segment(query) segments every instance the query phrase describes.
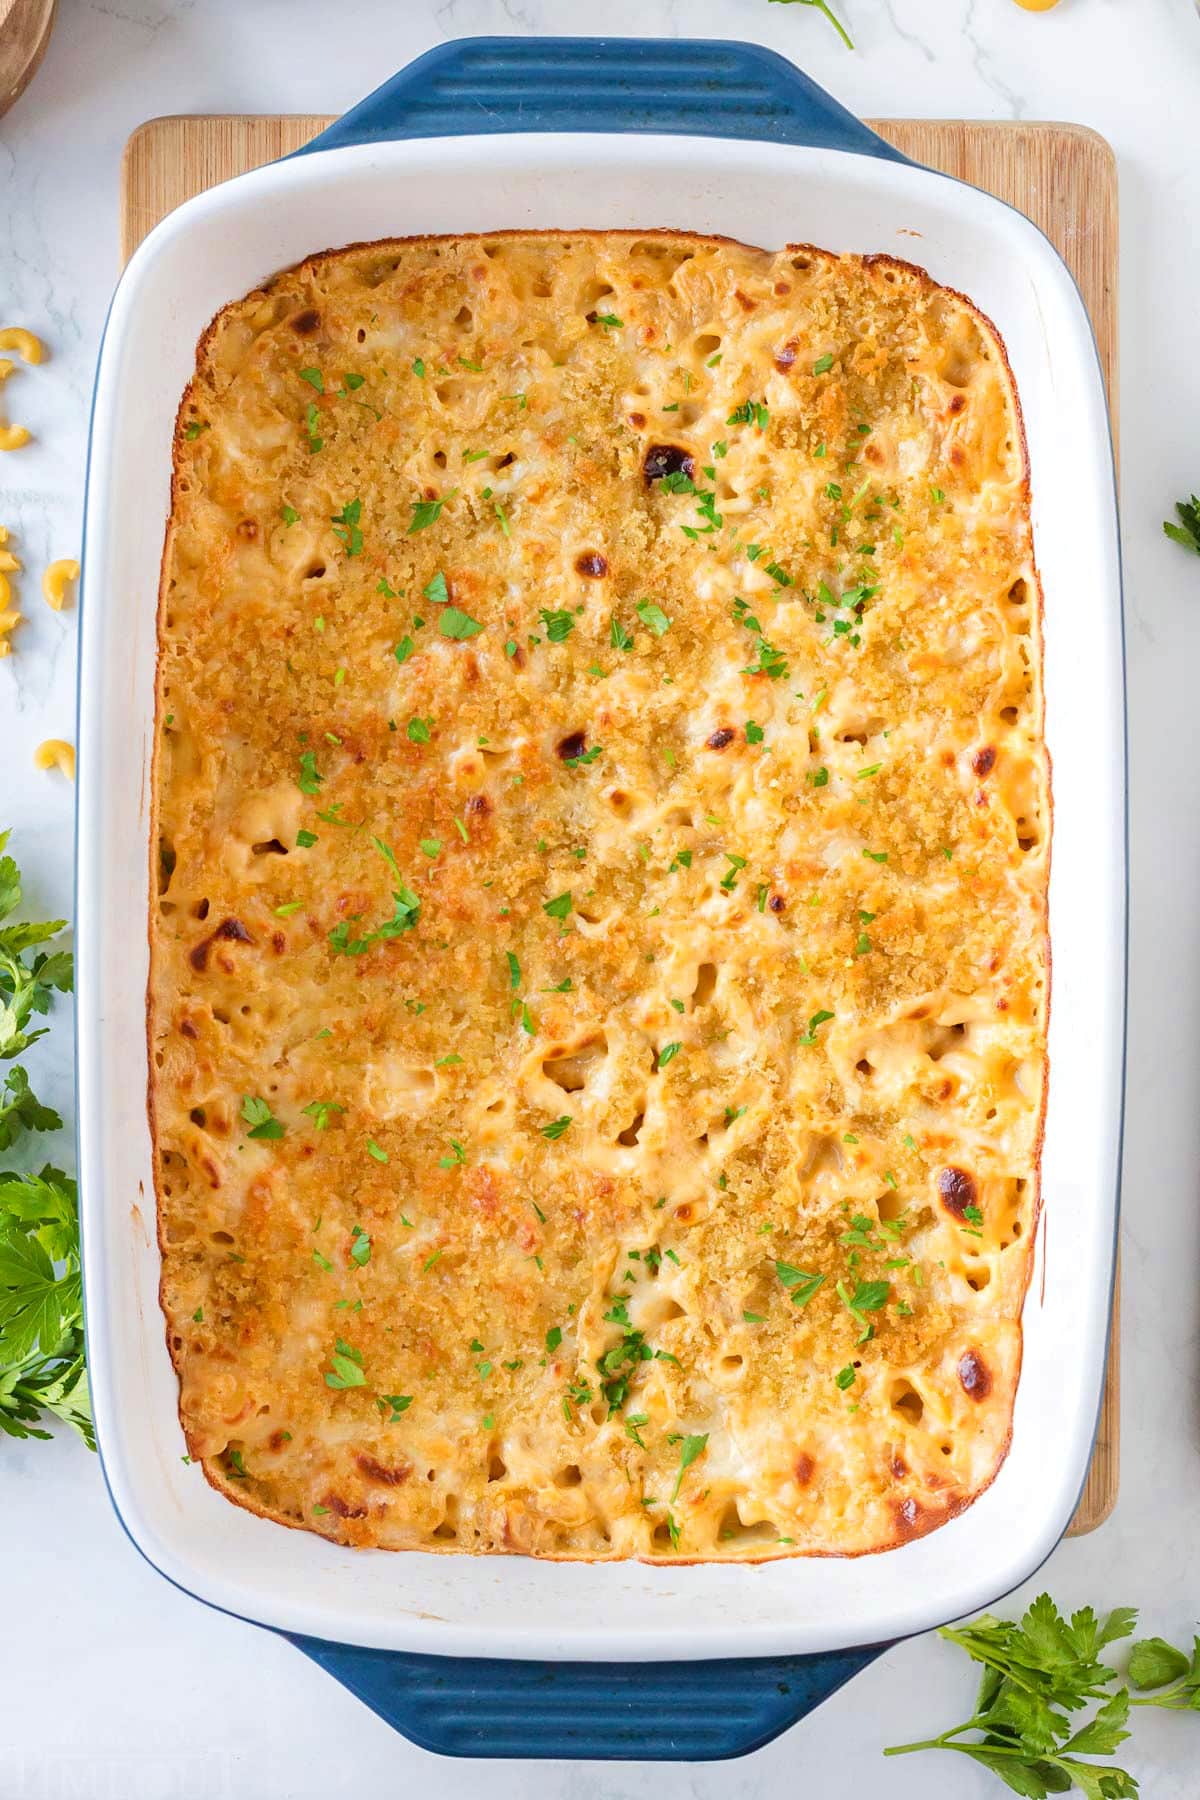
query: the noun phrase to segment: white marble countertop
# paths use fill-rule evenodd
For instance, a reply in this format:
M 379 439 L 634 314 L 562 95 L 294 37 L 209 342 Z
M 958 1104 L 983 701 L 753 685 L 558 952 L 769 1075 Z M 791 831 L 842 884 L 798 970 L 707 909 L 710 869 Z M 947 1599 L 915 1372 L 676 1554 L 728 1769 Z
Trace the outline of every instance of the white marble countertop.
M 32 750 L 44 736 L 72 736 L 76 615 L 50 613 L 36 592 L 36 570 L 78 547 L 88 405 L 98 338 L 117 271 L 117 177 L 124 140 L 146 116 L 177 111 L 342 111 L 417 53 L 458 34 L 593 32 L 748 37 L 786 52 L 858 114 L 1070 119 L 1095 127 L 1116 146 L 1122 182 L 1122 440 L 1132 768 L 1132 972 L 1125 1198 L 1123 1483 L 1117 1511 L 1097 1534 L 1062 1545 L 1038 1577 L 1064 1603 L 1139 1604 L 1146 1628 L 1186 1641 L 1200 1616 L 1200 1564 L 1191 1543 L 1200 1473 L 1197 1360 L 1200 1337 L 1200 934 L 1193 915 L 1200 851 L 1200 789 L 1193 787 L 1197 708 L 1191 651 L 1200 652 L 1200 564 L 1164 540 L 1159 525 L 1173 499 L 1200 486 L 1200 362 L 1193 345 L 1200 253 L 1195 174 L 1200 148 L 1200 22 L 1192 0 L 1069 0 L 1043 18 L 1001 0 L 840 0 L 858 47 L 851 55 L 814 11 L 750 0 L 606 0 L 599 12 L 570 0 L 362 0 L 334 9 L 318 0 L 64 0 L 47 60 L 31 88 L 0 125 L 0 324 L 24 323 L 48 340 L 52 361 L 7 383 L 10 414 L 36 428 L 37 443 L 0 465 L 0 510 L 31 570 L 17 654 L 0 664 L 0 824 L 11 822 L 34 908 L 70 912 L 73 795 L 61 778 L 34 772 Z M 206 1609 L 169 1587 L 132 1550 L 111 1513 L 95 1458 L 63 1436 L 53 1443 L 0 1444 L 0 1585 L 5 1677 L 0 1686 L 0 1792 L 6 1800 L 261 1800 L 355 1800 L 434 1787 L 449 1799 L 487 1789 L 498 1800 L 785 1796 L 980 1799 L 1003 1791 L 995 1779 L 946 1756 L 881 1762 L 880 1748 L 965 1717 L 974 1683 L 961 1655 L 930 1637 L 895 1648 L 804 1723 L 752 1758 L 719 1766 L 463 1764 L 437 1760 L 410 1746 L 282 1641 Z M 1151 1800 L 1195 1800 L 1200 1762 L 1200 1720 L 1146 1714 L 1129 1758 Z M 30 1059 L 40 1091 L 71 1112 L 66 1029 Z

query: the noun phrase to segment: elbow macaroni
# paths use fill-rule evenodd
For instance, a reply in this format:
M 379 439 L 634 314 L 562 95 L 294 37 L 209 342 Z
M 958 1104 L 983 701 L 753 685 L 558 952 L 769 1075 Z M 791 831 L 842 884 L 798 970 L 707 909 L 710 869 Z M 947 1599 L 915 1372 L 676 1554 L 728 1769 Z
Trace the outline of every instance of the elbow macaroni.
M 67 597 L 67 587 L 78 579 L 80 566 L 77 560 L 67 558 L 57 560 L 49 565 L 43 574 L 42 585 L 44 598 L 53 610 L 62 611 Z
M 8 529 L 0 525 L 0 660 L 11 654 L 10 634 L 21 621 L 22 615 L 18 609 L 12 605 L 12 587 L 8 578 L 9 574 L 20 571 L 22 565 L 17 557 L 7 548 L 9 537 Z
M 971 305 L 907 264 L 792 247 L 776 254 L 683 234 L 549 233 L 370 244 L 313 258 L 222 313 L 203 338 L 176 432 L 174 500 L 161 593 L 150 1041 L 164 1304 L 190 1454 L 230 1500 L 350 1546 L 679 1561 L 879 1550 L 935 1529 L 989 1484 L 1008 1446 L 1034 1226 L 1045 1071 L 1048 798 L 1040 700 L 1040 613 L 1020 412 L 1001 343 Z
M 40 743 L 35 752 L 35 766 L 42 770 L 56 769 L 67 777 L 70 781 L 75 781 L 76 765 L 76 751 L 69 741 L 58 739 L 50 739 Z
M 34 334 L 22 327 L 0 328 L 0 351 L 14 349 L 28 365 L 40 364 L 44 356 L 44 346 Z M 30 433 L 25 427 L 0 421 L 0 451 L 14 450 L 23 446 L 30 440 Z M 10 358 L 0 356 L 0 384 L 12 374 L 15 365 Z

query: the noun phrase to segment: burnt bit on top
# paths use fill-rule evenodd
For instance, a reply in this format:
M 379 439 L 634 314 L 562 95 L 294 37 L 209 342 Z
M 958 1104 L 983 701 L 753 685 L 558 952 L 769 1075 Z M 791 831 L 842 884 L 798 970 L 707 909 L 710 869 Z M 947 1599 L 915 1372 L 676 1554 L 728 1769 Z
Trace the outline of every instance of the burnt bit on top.
M 994 747 L 990 745 L 985 745 L 976 751 L 972 758 L 972 768 L 977 777 L 983 778 L 987 776 L 995 766 L 997 753 Z
M 720 727 L 713 731 L 706 741 L 707 747 L 713 750 L 721 751 L 734 741 L 736 734 L 734 729 L 727 727 Z
M 227 917 L 216 928 L 213 932 L 194 947 L 188 955 L 192 966 L 201 973 L 206 969 L 211 945 L 219 940 L 249 943 L 253 941 L 246 927 L 237 918 Z
M 603 578 L 608 572 L 608 563 L 604 555 L 597 551 L 588 550 L 580 553 L 575 560 L 575 570 L 582 576 L 593 579 Z
M 302 336 L 310 336 L 320 328 L 320 315 L 315 309 L 309 308 L 294 316 L 291 322 L 293 330 Z
M 978 1208 L 978 1193 L 974 1177 L 965 1170 L 952 1166 L 941 1169 L 937 1178 L 938 1195 L 944 1208 L 959 1220 L 965 1220 L 968 1208 Z
M 556 752 L 560 759 L 567 761 L 575 760 L 583 755 L 586 747 L 586 736 L 582 730 L 570 733 L 562 738 L 556 745 Z
M 964 1391 L 972 1401 L 980 1402 L 990 1394 L 992 1387 L 991 1373 L 985 1361 L 977 1350 L 970 1348 L 961 1357 L 957 1366 L 958 1379 Z
M 658 444 L 650 447 L 646 452 L 643 463 L 643 477 L 648 486 L 667 476 L 682 473 L 690 479 L 694 477 L 695 466 L 693 458 L 688 451 L 679 446 Z

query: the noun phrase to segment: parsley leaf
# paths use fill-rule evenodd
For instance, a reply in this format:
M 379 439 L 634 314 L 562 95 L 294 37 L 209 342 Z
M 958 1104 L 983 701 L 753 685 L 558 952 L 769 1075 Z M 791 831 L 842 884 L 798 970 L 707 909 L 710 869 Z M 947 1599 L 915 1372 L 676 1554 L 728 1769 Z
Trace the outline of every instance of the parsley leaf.
M 575 628 L 576 620 L 575 615 L 569 611 L 542 608 L 539 615 L 545 625 L 547 638 L 553 643 L 563 643 Z
M 446 502 L 456 490 L 452 490 L 447 495 L 435 500 L 424 500 L 412 502 L 412 516 L 407 535 L 413 535 L 427 528 L 437 520 Z
M 683 1439 L 679 1467 L 674 1488 L 671 1497 L 672 1504 L 676 1500 L 679 1494 L 684 1474 L 704 1450 L 708 1441 L 709 1433 L 686 1435 Z
M 302 792 L 308 795 L 316 795 L 325 778 L 317 769 L 315 751 L 304 751 L 299 758 L 300 772 L 296 782 Z
M 543 904 L 543 910 L 548 916 L 559 919 L 566 919 L 572 909 L 572 896 L 569 890 Z
M 276 1140 L 285 1136 L 285 1126 L 273 1116 L 269 1102 L 262 1098 L 246 1095 L 241 1099 L 240 1116 L 250 1128 L 247 1134 L 251 1139 Z
M 791 1296 L 793 1304 L 802 1308 L 808 1305 L 828 1277 L 823 1273 L 810 1273 L 777 1260 L 774 1267 L 779 1280 Z
M 383 1422 L 387 1424 L 394 1424 L 413 1403 L 413 1396 L 403 1395 L 379 1395 L 376 1399 L 376 1403 L 381 1413 L 385 1415 Z
M 46 1028 L 28 1029 L 33 1015 L 45 1016 L 49 1009 L 52 991 L 70 992 L 73 981 L 73 961 L 69 951 L 39 951 L 30 959 L 23 953 L 51 939 L 65 928 L 65 920 L 42 922 L 11 923 L 0 927 L 0 1060 L 16 1057 L 45 1034 Z M 0 855 L 0 921 L 18 908 L 22 894 L 19 871 L 11 856 Z M 0 833 L 0 853 L 4 850 L 9 833 Z
M 635 611 L 645 626 L 656 636 L 661 637 L 670 629 L 671 621 L 662 609 L 651 600 L 645 599 L 637 604 Z
M 342 511 L 331 518 L 334 534 L 344 545 L 350 557 L 361 554 L 363 546 L 363 535 L 359 524 L 362 508 L 361 498 L 356 498 L 344 505 Z
M 455 606 L 447 606 L 439 618 L 439 629 L 442 636 L 457 641 L 464 641 L 481 633 L 484 629 L 483 625 Z
M 93 1450 L 95 1443 L 84 1351 L 76 1185 L 58 1170 L 47 1166 L 38 1174 L 0 1173 L 0 1433 L 18 1439 L 50 1437 L 39 1425 L 47 1413 L 71 1426 Z M 0 862 L 0 913 L 4 908 L 4 869 Z
M 613 613 L 610 624 L 610 641 L 613 648 L 623 651 L 628 651 L 634 648 L 634 638 L 620 623 L 617 616 Z
M 366 1383 L 362 1354 L 343 1340 L 339 1339 L 331 1356 L 332 1370 L 325 1372 L 324 1379 L 329 1388 L 340 1389 L 363 1387 Z
M 1200 498 L 1192 494 L 1189 500 L 1176 502 L 1175 509 L 1181 524 L 1170 521 L 1163 521 L 1163 532 L 1173 541 L 1200 555 Z
M 561 1138 L 568 1129 L 572 1122 L 571 1116 L 563 1115 L 558 1118 L 544 1125 L 540 1129 L 543 1136 L 552 1141 Z
M 61 1129 L 63 1121 L 56 1111 L 39 1103 L 30 1086 L 24 1067 L 16 1066 L 9 1073 L 0 1094 L 0 1151 L 9 1149 L 23 1131 L 47 1131 Z

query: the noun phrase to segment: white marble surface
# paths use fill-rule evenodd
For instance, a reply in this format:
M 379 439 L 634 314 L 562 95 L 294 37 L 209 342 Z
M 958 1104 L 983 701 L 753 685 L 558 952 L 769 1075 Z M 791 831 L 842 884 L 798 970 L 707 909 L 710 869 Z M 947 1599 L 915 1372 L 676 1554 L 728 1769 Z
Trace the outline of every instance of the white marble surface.
M 0 519 L 16 532 L 31 571 L 77 549 L 89 394 L 99 334 L 117 269 L 117 192 L 121 146 L 140 120 L 165 111 L 340 111 L 417 53 L 452 35 L 586 31 L 751 37 L 790 54 L 859 114 L 1065 118 L 1097 127 L 1118 149 L 1122 181 L 1123 444 L 1133 810 L 1132 989 L 1125 1192 L 1124 1476 L 1117 1512 L 1095 1536 L 1062 1545 L 1040 1576 L 1063 1602 L 1138 1603 L 1148 1628 L 1183 1639 L 1200 1616 L 1200 1560 L 1192 1551 L 1200 1473 L 1197 1363 L 1200 1328 L 1200 935 L 1194 922 L 1200 838 L 1193 652 L 1200 652 L 1200 566 L 1164 540 L 1159 525 L 1171 499 L 1200 485 L 1200 362 L 1193 345 L 1200 253 L 1195 173 L 1200 147 L 1200 24 L 1192 0 L 1065 0 L 1051 16 L 1026 15 L 1007 0 L 842 0 L 858 49 L 850 55 L 814 12 L 748 0 L 607 0 L 599 10 L 568 0 L 361 0 L 332 9 L 321 0 L 66 0 L 40 77 L 0 126 L 0 323 L 23 322 L 46 337 L 53 360 L 7 383 L 10 413 L 36 429 L 37 445 L 0 461 Z M 785 1796 L 973 1799 L 1002 1791 L 994 1779 L 945 1756 L 881 1762 L 879 1748 L 964 1717 L 973 1685 L 959 1655 L 930 1637 L 894 1649 L 819 1712 L 754 1758 L 712 1767 L 445 1763 L 412 1748 L 282 1642 L 202 1608 L 165 1585 L 130 1548 L 110 1511 L 95 1459 L 63 1438 L 52 1444 L 0 1445 L 0 1794 L 7 1800 L 260 1800 L 359 1800 L 434 1787 L 449 1800 L 487 1788 L 499 1800 Z M 70 911 L 72 794 L 59 779 L 34 772 L 32 749 L 45 735 L 72 735 L 75 615 L 50 613 L 26 579 L 28 622 L 0 676 L 0 821 L 12 822 L 34 907 Z M 1200 1784 L 1200 1719 L 1146 1716 L 1130 1759 L 1152 1800 L 1194 1800 Z M 40 1086 L 70 1112 L 65 1024 L 52 1054 L 34 1056 Z

